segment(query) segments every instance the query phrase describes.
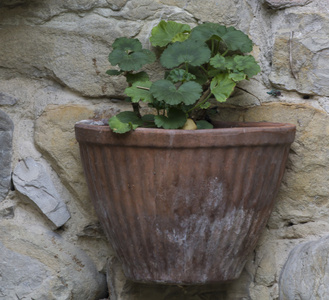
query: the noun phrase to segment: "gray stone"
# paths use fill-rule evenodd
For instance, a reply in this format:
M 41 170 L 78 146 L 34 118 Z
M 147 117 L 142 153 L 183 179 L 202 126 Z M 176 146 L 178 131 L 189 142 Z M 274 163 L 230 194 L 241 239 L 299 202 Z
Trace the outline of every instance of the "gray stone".
M 318 240 L 305 243 L 298 245 L 292 250 L 284 267 L 281 273 L 280 280 L 280 300 L 308 300 L 327 299 L 329 294 L 329 235 Z
M 309 94 L 325 96 L 329 96 L 329 88 L 328 84 L 329 76 L 329 70 L 327 63 L 329 56 L 329 43 L 328 39 L 329 27 L 329 17 L 325 14 L 314 12 L 306 12 L 287 13 L 280 21 L 280 26 L 276 34 L 273 53 L 272 66 L 272 71 L 270 75 L 270 81 L 276 86 L 282 89 L 296 91 L 305 94 Z
M 227 25 L 225 26 L 235 26 L 239 29 L 245 31 L 243 32 L 248 32 L 249 26 L 254 16 L 250 5 L 246 1 L 234 0 L 223 0 L 219 1 L 215 0 L 203 1 L 202 3 L 198 0 L 191 0 L 187 1 L 184 1 L 186 10 L 199 20 L 203 22 L 214 22 Z M 166 3 L 169 1 L 167 0 L 161 0 L 161 2 Z M 175 1 L 178 2 L 183 2 L 181 1 Z
M 282 9 L 294 6 L 303 6 L 308 4 L 312 2 L 314 0 L 265 0 L 265 3 L 269 5 L 271 8 L 276 9 Z
M 28 157 L 18 163 L 13 173 L 13 182 L 16 189 L 34 202 L 42 212 L 57 228 L 65 224 L 70 217 L 70 215 L 64 202 L 60 197 L 49 175 L 43 166 L 43 165 L 37 162 L 32 157 Z
M 109 44 L 113 42 L 115 38 L 121 35 L 125 35 L 135 34 L 139 27 L 136 23 L 128 22 L 131 25 L 124 31 L 122 29 L 128 25 L 117 21 L 108 21 L 104 18 L 99 17 L 94 18 L 87 17 L 82 19 L 75 15 L 65 16 L 65 18 L 59 17 L 48 24 L 48 27 L 40 27 L 36 26 L 28 28 L 21 26 L 3 26 L 0 32 L 0 39 L 2 43 L 0 50 L 0 67 L 20 73 L 33 78 L 50 78 L 59 84 L 83 95 L 97 97 L 115 95 L 120 93 L 125 85 L 124 78 L 111 77 L 104 73 L 110 66 L 107 58 L 110 51 Z M 85 30 L 84 33 L 77 34 L 78 29 Z M 66 24 L 67 31 L 63 30 Z M 110 27 L 110 34 L 107 33 Z M 97 22 L 98 18 L 102 20 Z M 11 38 L 15 35 L 15 39 Z
M 12 148 L 12 143 L 14 124 L 10 118 L 7 114 L 0 110 L 0 154 L 1 152 L 0 159 L 0 202 L 5 198 L 9 190 L 11 178 L 11 170 Z
M 8 94 L 1 92 L 0 93 L 0 105 L 14 105 L 16 104 L 18 100 L 12 96 Z
M 0 299 L 6 300 L 13 299 L 66 300 L 98 300 L 106 296 L 106 282 L 104 274 L 99 273 L 91 260 L 86 253 L 71 243 L 67 242 L 59 235 L 51 231 L 44 230 L 26 229 L 21 226 L 14 225 L 14 222 L 8 220 L 0 225 L 0 234 L 1 238 L 0 249 L 1 256 L 0 265 Z
M 127 2 L 127 0 L 106 0 L 112 10 L 117 11 L 121 10 Z
M 34 291 L 38 289 L 43 285 L 46 285 L 46 280 L 50 275 L 44 265 L 37 260 L 25 255 L 20 254 L 7 248 L 0 242 L 0 250 L 1 254 L 0 267 L 0 299 L 22 299 L 30 295 Z

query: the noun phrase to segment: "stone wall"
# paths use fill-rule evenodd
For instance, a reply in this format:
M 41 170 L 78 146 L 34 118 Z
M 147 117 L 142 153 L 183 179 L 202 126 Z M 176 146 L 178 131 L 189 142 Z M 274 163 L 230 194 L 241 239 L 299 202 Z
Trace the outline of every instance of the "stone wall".
M 108 290 L 112 300 L 211 299 L 294 300 L 327 299 L 329 292 L 328 274 L 329 250 L 329 149 L 329 10 L 325 0 L 211 0 L 207 1 L 187 0 L 67 0 L 0 0 L 0 299 L 72 300 L 95 300 L 108 297 Z M 224 285 L 199 287 L 153 286 L 132 283 L 125 280 L 118 262 L 100 227 L 91 205 L 82 172 L 77 144 L 74 138 L 73 126 L 77 121 L 94 117 L 110 116 L 128 106 L 120 100 L 125 83 L 120 79 L 109 78 L 105 73 L 109 66 L 107 59 L 111 43 L 119 36 L 139 37 L 147 47 L 151 28 L 162 19 L 187 22 L 191 24 L 208 21 L 235 26 L 247 33 L 255 43 L 253 54 L 261 64 L 262 73 L 242 86 L 219 112 L 218 119 L 229 120 L 290 122 L 297 125 L 296 140 L 292 147 L 286 172 L 272 216 L 240 279 Z M 283 95 L 276 97 L 266 93 L 273 89 L 280 90 Z

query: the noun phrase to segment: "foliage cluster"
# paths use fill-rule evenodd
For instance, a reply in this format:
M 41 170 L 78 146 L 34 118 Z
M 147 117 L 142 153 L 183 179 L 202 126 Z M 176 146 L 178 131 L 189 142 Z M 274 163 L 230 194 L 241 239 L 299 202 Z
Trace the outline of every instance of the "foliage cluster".
M 260 68 L 253 56 L 244 54 L 251 52 L 253 47 L 252 42 L 246 34 L 234 28 L 212 23 L 201 24 L 191 29 L 189 25 L 170 21 L 162 21 L 153 28 L 150 41 L 155 50 L 160 54 L 158 59 L 154 52 L 143 48 L 141 43 L 138 39 L 121 37 L 116 39 L 112 46 L 113 50 L 109 55 L 109 61 L 113 67 L 117 65 L 117 69 L 108 70 L 107 74 L 115 76 L 121 75 L 126 77 L 128 85 L 125 92 L 135 111 L 126 111 L 120 113 L 109 120 L 109 125 L 114 132 L 121 133 L 127 132 L 138 127 L 152 127 L 170 129 L 176 129 L 183 128 L 187 121 L 193 119 L 198 129 L 212 128 L 211 123 L 207 121 L 207 110 L 211 106 L 209 99 L 213 97 L 220 102 L 225 102 L 232 92 L 238 82 L 250 78 L 260 72 Z M 153 63 L 157 58 L 166 70 L 164 79 L 152 82 L 146 72 L 141 69 L 147 64 Z M 141 115 L 139 109 L 139 101 L 145 102 L 157 112 L 153 115 Z

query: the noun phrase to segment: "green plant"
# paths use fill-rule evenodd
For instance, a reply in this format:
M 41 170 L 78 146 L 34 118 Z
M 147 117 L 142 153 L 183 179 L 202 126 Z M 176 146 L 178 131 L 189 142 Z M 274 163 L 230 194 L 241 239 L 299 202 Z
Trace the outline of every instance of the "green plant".
M 118 66 L 120 70 L 108 70 L 107 74 L 116 76 L 121 75 L 125 76 L 128 84 L 125 92 L 133 106 L 134 110 L 122 112 L 109 119 L 109 125 L 114 132 L 123 133 L 139 127 L 156 127 L 168 129 L 196 129 L 213 128 L 210 122 L 204 120 L 207 115 L 207 111 L 211 106 L 209 99 L 213 97 L 220 102 L 225 102 L 232 93 L 238 81 L 248 79 L 260 72 L 260 68 L 253 56 L 244 54 L 252 51 L 253 44 L 247 35 L 233 27 L 226 27 L 220 24 L 210 23 L 201 24 L 191 29 L 189 25 L 179 23 L 171 21 L 162 21 L 153 28 L 150 41 L 153 46 L 160 50 L 159 61 L 166 70 L 164 79 L 152 82 L 146 72 L 140 70 L 147 64 L 153 63 L 156 59 L 155 53 L 143 48 L 141 42 L 137 39 L 121 37 L 115 40 L 112 51 L 109 55 L 109 62 L 114 66 Z M 147 103 L 150 107 L 154 108 L 155 114 L 140 115 L 139 101 Z

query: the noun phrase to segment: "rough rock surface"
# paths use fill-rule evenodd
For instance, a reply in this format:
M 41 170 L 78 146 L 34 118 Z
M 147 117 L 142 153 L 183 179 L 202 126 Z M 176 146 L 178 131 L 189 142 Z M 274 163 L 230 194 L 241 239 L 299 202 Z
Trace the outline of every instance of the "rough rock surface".
M 276 9 L 282 9 L 294 6 L 303 6 L 308 4 L 314 0 L 265 0 L 265 3 L 269 5 L 271 8 Z
M 17 103 L 17 99 L 12 96 L 2 92 L 0 92 L 0 105 L 13 105 Z
M 90 107 L 83 105 L 60 105 L 58 106 L 49 106 L 36 122 L 35 139 L 36 144 L 44 154 L 48 156 L 56 170 L 66 186 L 74 193 L 82 206 L 89 214 L 91 212 L 90 208 L 91 204 L 89 198 L 89 194 L 83 173 L 78 145 L 75 139 L 74 128 L 74 124 L 79 121 L 85 119 L 89 119 L 93 117 L 95 113 Z
M 59 300 L 79 299 L 90 300 L 97 300 L 106 295 L 106 283 L 105 276 L 98 272 L 94 264 L 86 254 L 74 245 L 67 242 L 57 234 L 50 231 L 35 232 L 37 230 L 25 229 L 14 224 L 12 220 L 5 221 L 0 224 L 0 231 L 1 239 L 0 248 L 1 252 L 0 269 L 0 299 L 36 299 Z
M 64 202 L 61 198 L 43 165 L 37 162 L 32 157 L 28 157 L 18 163 L 13 173 L 13 182 L 16 189 L 22 194 L 23 194 L 33 201 L 46 217 L 54 224 L 56 228 L 63 226 L 71 216 Z
M 329 30 L 329 14 L 321 14 L 313 12 L 306 12 L 303 11 L 299 12 L 286 12 L 281 20 L 281 24 L 276 33 L 273 54 L 272 71 L 270 75 L 270 79 L 273 84 L 282 89 L 289 90 L 295 90 L 303 94 L 326 96 L 329 95 L 328 81 L 329 75 L 329 70 L 326 63 L 329 56 L 329 42 L 327 38 Z
M 291 252 L 280 276 L 280 300 L 307 300 L 326 299 L 329 294 L 329 235 L 318 240 L 303 243 L 295 247 Z
M 11 173 L 11 168 L 12 146 L 12 141 L 14 126 L 13 122 L 8 115 L 4 112 L 0 110 L 0 154 L 1 152 L 0 159 L 0 202 L 5 198 L 8 192 L 10 187 Z

